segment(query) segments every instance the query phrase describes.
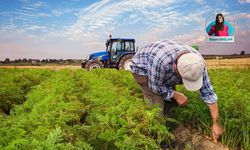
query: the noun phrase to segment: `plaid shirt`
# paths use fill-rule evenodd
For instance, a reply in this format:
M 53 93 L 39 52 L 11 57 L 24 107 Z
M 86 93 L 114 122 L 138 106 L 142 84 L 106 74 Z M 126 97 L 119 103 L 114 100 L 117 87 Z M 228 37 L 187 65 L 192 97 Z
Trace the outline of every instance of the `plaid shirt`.
M 133 56 L 132 61 L 131 68 L 131 72 L 135 74 L 147 76 L 148 78 L 148 85 L 151 90 L 155 93 L 163 96 L 164 100 L 170 101 L 170 99 L 173 95 L 173 87 L 177 84 L 182 84 L 182 79 L 178 77 L 173 67 L 176 62 L 176 58 L 178 54 L 184 51 L 188 51 L 200 55 L 195 49 L 189 46 L 182 43 L 176 42 L 169 40 L 165 40 L 150 44 L 146 46 L 140 50 Z M 217 100 L 217 96 L 214 92 L 208 76 L 207 70 L 208 69 L 204 68 L 203 75 L 203 84 L 200 90 L 200 95 L 202 100 L 207 103 L 215 103 Z

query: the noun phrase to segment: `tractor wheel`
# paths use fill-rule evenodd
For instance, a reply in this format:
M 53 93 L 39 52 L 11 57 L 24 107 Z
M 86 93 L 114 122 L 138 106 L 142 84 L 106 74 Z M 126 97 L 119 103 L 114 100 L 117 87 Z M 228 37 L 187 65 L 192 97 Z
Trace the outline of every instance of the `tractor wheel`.
M 104 68 L 104 64 L 100 61 L 96 60 L 90 60 L 86 63 L 85 68 L 86 70 L 90 71 L 94 69 Z
M 81 68 L 83 68 L 84 70 L 86 63 L 87 62 L 81 62 Z
M 132 54 L 128 54 L 124 56 L 123 56 L 119 62 L 118 68 L 119 70 L 122 69 L 130 71 L 131 70 L 130 66 L 132 62 L 132 59 L 133 55 Z

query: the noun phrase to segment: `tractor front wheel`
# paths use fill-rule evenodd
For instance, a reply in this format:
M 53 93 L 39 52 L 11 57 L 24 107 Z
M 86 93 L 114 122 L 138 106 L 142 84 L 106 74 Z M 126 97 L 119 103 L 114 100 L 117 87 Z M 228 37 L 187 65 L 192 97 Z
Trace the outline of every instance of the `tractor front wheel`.
M 132 59 L 133 55 L 132 54 L 128 54 L 124 56 L 123 56 L 119 62 L 118 68 L 119 70 L 122 69 L 130 71 L 131 70 L 130 66 L 132 63 Z
M 90 60 L 86 63 L 85 68 L 86 70 L 90 71 L 94 69 L 104 68 L 104 64 L 100 61 L 96 60 Z

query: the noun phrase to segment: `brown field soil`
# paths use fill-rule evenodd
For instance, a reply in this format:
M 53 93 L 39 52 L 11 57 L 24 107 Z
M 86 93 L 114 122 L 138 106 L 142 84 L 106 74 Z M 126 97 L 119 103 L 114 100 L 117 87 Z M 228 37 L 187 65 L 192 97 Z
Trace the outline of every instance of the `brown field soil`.
M 237 58 L 233 59 L 214 59 L 206 60 L 206 64 L 209 70 L 210 69 L 219 69 L 226 68 L 224 69 L 241 68 L 250 68 L 250 58 Z M 23 68 L 46 69 L 51 69 L 55 70 L 66 69 L 66 68 L 71 69 L 79 69 L 81 68 L 79 64 L 79 66 L 63 66 L 57 65 L 59 66 L 0 66 L 0 68 Z
M 220 143 L 215 144 L 212 140 L 205 137 L 198 131 L 189 127 L 187 127 L 183 125 L 179 125 L 173 132 L 176 138 L 174 150 L 227 150 L 228 148 L 224 146 L 219 142 Z
M 240 68 L 250 68 L 250 58 L 237 58 L 235 59 L 216 59 L 206 60 L 206 64 L 209 69 L 219 69 L 226 68 L 224 69 Z

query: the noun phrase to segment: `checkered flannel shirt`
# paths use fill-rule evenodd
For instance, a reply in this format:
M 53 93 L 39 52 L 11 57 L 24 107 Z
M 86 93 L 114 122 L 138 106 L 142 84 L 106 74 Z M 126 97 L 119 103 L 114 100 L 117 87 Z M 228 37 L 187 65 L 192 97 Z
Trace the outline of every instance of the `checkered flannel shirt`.
M 178 84 L 182 84 L 182 79 L 180 79 L 174 70 L 173 65 L 176 61 L 176 58 L 178 54 L 184 51 L 188 51 L 200 55 L 195 49 L 189 46 L 182 43 L 176 42 L 169 40 L 165 40 L 150 44 L 146 46 L 137 52 L 133 57 L 131 67 L 131 72 L 135 74 L 147 76 L 148 78 L 148 85 L 151 90 L 155 93 L 163 96 L 164 100 L 170 101 L 170 99 L 173 95 L 173 87 Z M 203 75 L 203 84 L 200 90 L 200 96 L 203 101 L 209 104 L 215 103 L 217 100 L 217 96 L 214 91 L 209 79 L 208 73 L 206 68 L 204 68 Z

